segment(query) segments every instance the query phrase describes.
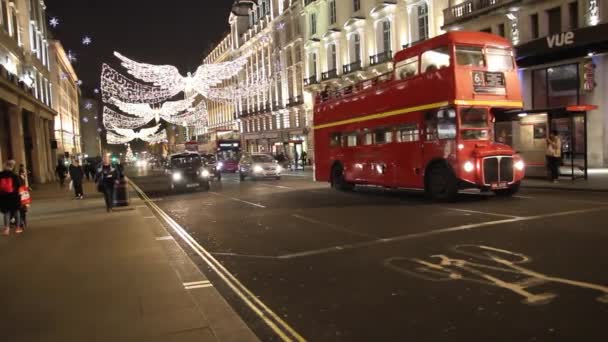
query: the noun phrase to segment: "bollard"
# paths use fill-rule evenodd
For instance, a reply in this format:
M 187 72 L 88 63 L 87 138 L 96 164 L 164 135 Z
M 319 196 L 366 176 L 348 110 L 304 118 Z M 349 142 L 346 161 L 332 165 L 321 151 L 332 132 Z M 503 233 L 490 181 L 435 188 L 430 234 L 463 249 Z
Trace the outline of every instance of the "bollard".
M 116 183 L 114 187 L 113 206 L 116 207 L 122 207 L 129 206 L 129 199 L 127 181 L 127 177 L 120 177 L 117 185 Z

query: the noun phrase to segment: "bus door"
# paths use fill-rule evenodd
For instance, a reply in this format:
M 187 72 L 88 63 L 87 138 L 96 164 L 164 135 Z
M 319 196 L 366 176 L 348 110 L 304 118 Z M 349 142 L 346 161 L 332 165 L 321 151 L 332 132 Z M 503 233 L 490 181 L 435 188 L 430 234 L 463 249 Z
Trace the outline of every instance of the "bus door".
M 457 135 L 456 116 L 456 111 L 452 108 L 447 108 L 430 111 L 425 114 L 425 128 L 423 148 L 423 163 L 424 167 L 434 160 L 447 160 L 456 153 L 455 139 Z

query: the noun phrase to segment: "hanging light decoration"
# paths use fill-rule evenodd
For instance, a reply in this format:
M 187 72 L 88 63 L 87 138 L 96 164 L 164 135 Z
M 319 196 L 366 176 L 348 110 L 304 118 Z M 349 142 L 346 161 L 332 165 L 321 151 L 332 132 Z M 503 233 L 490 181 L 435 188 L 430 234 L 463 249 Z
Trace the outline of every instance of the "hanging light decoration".
M 122 145 L 127 143 L 132 140 L 132 139 L 122 136 L 119 135 L 111 131 L 107 131 L 106 134 L 106 140 L 108 144 L 113 145 Z
M 137 117 L 129 116 L 118 113 L 107 107 L 103 107 L 103 124 L 106 129 L 113 130 L 117 128 L 122 129 L 135 129 L 144 126 L 154 118 L 151 116 L 147 116 Z
M 164 118 L 191 109 L 196 97 L 191 97 L 186 99 L 177 101 L 168 101 L 159 106 L 156 106 L 152 104 L 138 103 L 129 103 L 113 98 L 108 101 L 122 111 L 129 114 L 140 117 L 147 117 L 151 115 L 158 118 L 160 117 Z
M 145 139 L 156 134 L 161 126 L 160 124 L 153 127 L 147 128 L 143 128 L 135 132 L 134 130 L 130 129 L 115 128 L 114 131 L 119 135 L 130 139 L 131 140 L 139 139 L 145 141 Z
M 212 64 L 204 64 L 199 66 L 194 74 L 188 73 L 186 77 L 182 76 L 176 67 L 168 65 L 154 65 L 137 62 L 126 57 L 115 51 L 114 55 L 121 60 L 122 66 L 126 68 L 128 72 L 136 78 L 166 91 L 173 96 L 181 92 L 188 93 L 194 91 L 206 97 L 209 88 L 219 85 L 223 81 L 231 78 L 237 75 L 247 63 L 248 58 L 251 54 L 251 52 L 246 53 L 232 61 Z
M 166 130 L 164 130 L 160 132 L 150 136 L 142 138 L 142 140 L 151 144 L 156 144 L 160 143 L 167 142 L 167 135 Z
M 102 64 L 101 83 L 102 98 L 104 102 L 108 102 L 112 99 L 117 99 L 129 103 L 160 103 L 169 99 L 175 95 L 168 90 L 153 86 L 145 85 L 131 80 L 120 73 L 108 65 Z

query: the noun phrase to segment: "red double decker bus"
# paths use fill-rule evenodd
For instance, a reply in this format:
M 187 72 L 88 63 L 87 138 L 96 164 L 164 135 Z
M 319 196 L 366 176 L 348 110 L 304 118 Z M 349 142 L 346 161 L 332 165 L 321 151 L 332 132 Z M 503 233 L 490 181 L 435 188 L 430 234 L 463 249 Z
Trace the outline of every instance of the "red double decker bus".
M 389 187 L 424 189 L 433 199 L 450 199 L 455 197 L 460 189 L 473 188 L 494 192 L 499 195 L 512 195 L 518 191 L 525 167 L 522 159 L 507 145 L 494 141 L 494 116 L 501 111 L 520 109 L 522 104 L 519 80 L 511 44 L 505 38 L 481 32 L 450 32 L 401 51 L 395 55 L 393 72 L 337 91 L 325 91 L 316 97 L 314 112 L 316 180 L 330 182 L 336 189 L 349 190 L 358 183 Z

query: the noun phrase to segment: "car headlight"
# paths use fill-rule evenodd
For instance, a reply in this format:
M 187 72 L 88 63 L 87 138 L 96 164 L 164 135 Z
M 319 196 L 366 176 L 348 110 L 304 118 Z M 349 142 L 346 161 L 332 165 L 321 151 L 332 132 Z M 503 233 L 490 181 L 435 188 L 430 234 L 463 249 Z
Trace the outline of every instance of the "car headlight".
M 220 170 L 223 168 L 224 164 L 222 162 L 218 162 L 217 165 L 217 169 Z
M 261 166 L 257 165 L 256 164 L 253 168 L 253 170 L 255 173 L 259 173 L 263 172 L 263 168 Z
M 276 172 L 278 173 L 282 172 L 282 167 L 279 165 L 277 165 L 276 168 Z
M 470 161 L 468 161 L 464 163 L 463 168 L 465 172 L 471 172 L 475 169 L 475 165 Z
M 201 176 L 204 178 L 208 178 L 210 176 L 210 172 L 208 170 L 204 169 L 203 171 L 202 169 Z
M 180 181 L 182 178 L 182 174 L 180 172 L 176 172 L 172 174 L 172 179 L 175 181 Z
M 523 171 L 525 168 L 525 163 L 521 160 L 517 161 L 514 165 L 514 168 L 519 171 Z

